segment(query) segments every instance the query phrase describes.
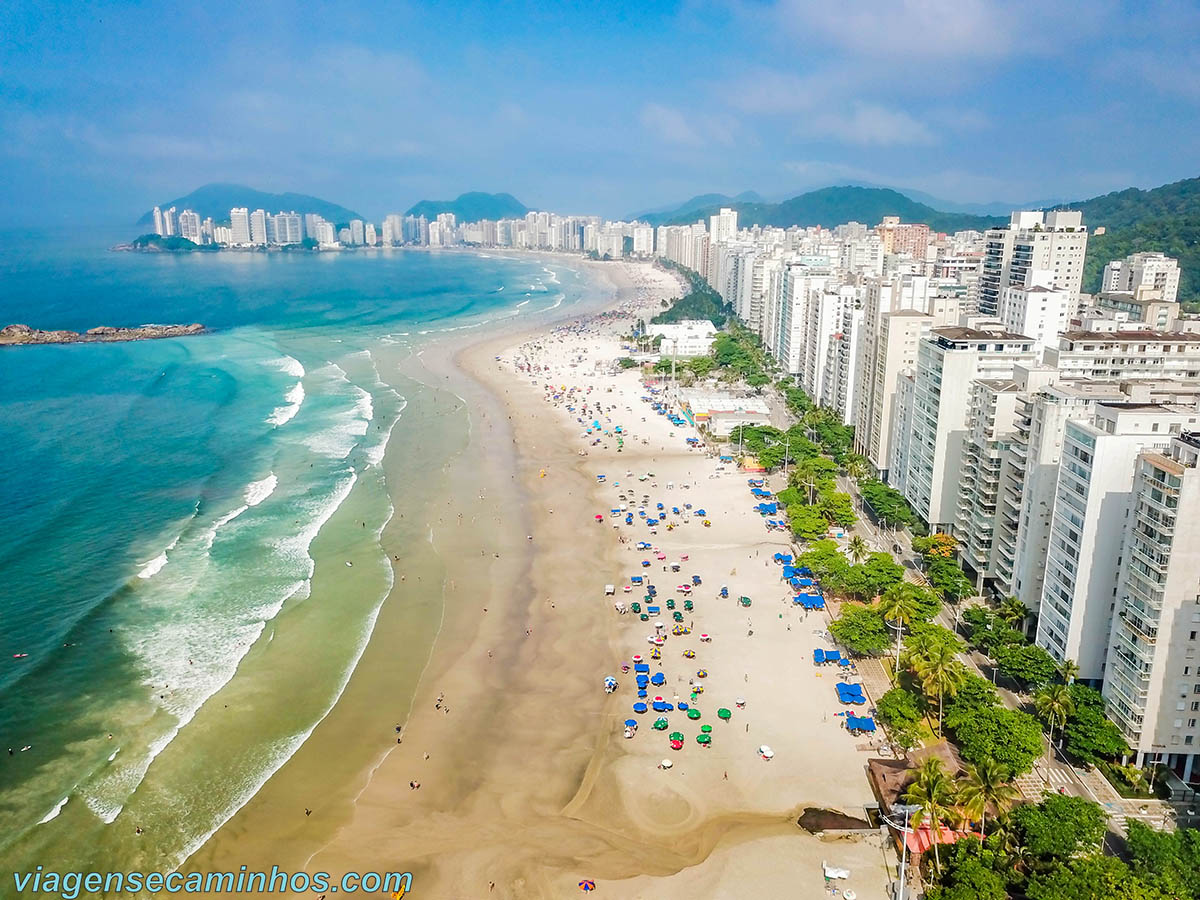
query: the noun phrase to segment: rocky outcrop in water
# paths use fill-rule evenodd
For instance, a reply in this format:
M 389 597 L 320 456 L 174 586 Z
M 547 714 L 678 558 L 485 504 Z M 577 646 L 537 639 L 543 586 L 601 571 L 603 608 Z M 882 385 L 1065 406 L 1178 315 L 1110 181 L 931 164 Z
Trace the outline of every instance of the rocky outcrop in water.
M 132 328 L 122 328 L 107 326 L 99 326 L 82 333 L 64 330 L 41 331 L 22 324 L 12 324 L 0 329 L 0 346 L 39 344 L 104 342 L 123 342 L 187 336 L 203 333 L 206 329 L 202 324 L 195 323 L 187 325 L 148 325 Z

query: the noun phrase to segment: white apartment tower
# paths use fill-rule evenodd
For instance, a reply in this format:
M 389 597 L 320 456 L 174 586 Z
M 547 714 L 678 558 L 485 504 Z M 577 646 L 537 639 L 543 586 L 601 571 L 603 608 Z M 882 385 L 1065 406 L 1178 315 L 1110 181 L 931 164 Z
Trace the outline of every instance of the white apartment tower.
M 251 241 L 249 218 L 249 212 L 247 208 L 232 208 L 230 214 L 231 244 L 235 246 L 249 246 Z
M 992 317 L 999 313 L 1003 289 L 1009 286 L 1025 286 L 1029 271 L 1038 270 L 1052 273 L 1052 286 L 1069 291 L 1073 306 L 1077 305 L 1087 244 L 1087 232 L 1082 223 L 1082 214 L 1076 211 L 1030 212 L 1013 212 L 1008 226 L 988 230 L 985 235 L 983 260 L 978 285 L 978 312 Z
M 1138 563 L 1122 546 L 1133 495 L 1135 462 L 1142 451 L 1166 449 L 1173 435 L 1197 422 L 1196 411 L 1150 403 L 1098 403 L 1091 421 L 1070 420 L 1066 423 L 1054 503 L 1042 599 L 1040 604 L 1036 642 L 1058 660 L 1074 659 L 1079 666 L 1079 679 L 1095 682 L 1105 678 L 1105 658 L 1118 597 L 1116 588 L 1124 570 Z
M 1160 451 L 1146 450 L 1136 458 L 1117 591 L 1103 691 L 1111 717 L 1121 728 L 1140 766 L 1153 761 L 1167 764 L 1186 782 L 1199 780 L 1200 728 L 1200 588 L 1200 530 L 1193 526 L 1200 514 L 1200 435 L 1186 429 Z
M 973 380 L 978 379 L 1012 379 L 1015 366 L 1035 364 L 1037 355 L 1030 338 L 1003 330 L 960 326 L 935 328 L 918 348 L 911 412 L 906 413 L 912 427 L 905 456 L 894 455 L 890 474 L 916 513 L 932 528 L 952 528 L 956 517 L 958 478 L 964 463 L 963 454 Z
M 1118 292 L 1135 294 L 1144 289 L 1160 291 L 1160 299 L 1169 302 L 1176 302 L 1180 275 L 1178 261 L 1160 252 L 1137 252 L 1123 259 L 1109 262 L 1104 268 L 1101 287 L 1101 292 Z
M 267 215 L 264 210 L 260 208 L 250 213 L 249 218 L 249 243 L 260 246 L 267 244 Z

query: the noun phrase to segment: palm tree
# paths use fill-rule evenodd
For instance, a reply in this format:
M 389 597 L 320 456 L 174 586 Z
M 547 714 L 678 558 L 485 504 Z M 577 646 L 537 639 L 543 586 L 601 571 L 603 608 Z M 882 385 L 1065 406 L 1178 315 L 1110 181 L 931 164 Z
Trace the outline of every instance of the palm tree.
M 1011 628 L 1018 629 L 1028 617 L 1030 613 L 1029 609 L 1019 600 L 1015 596 L 1006 598 L 1001 604 L 997 615 Z
M 847 476 L 853 480 L 857 481 L 861 479 L 865 476 L 867 471 L 865 463 L 861 457 L 857 455 L 849 455 L 846 460 L 845 469 Z
M 947 694 L 953 696 L 966 679 L 966 669 L 958 659 L 954 648 L 945 645 L 933 646 L 925 653 L 915 657 L 912 661 L 914 671 L 921 683 L 923 689 L 928 696 L 936 696 L 938 700 L 938 735 L 942 734 L 942 722 L 944 706 L 944 698 Z
M 986 812 L 989 805 L 995 807 L 1001 813 L 1019 798 L 1020 792 L 1010 781 L 1010 771 L 1005 767 L 988 758 L 975 765 L 966 765 L 965 776 L 960 780 L 957 791 L 959 800 L 966 812 L 971 816 L 980 820 L 981 836 L 986 834 Z
M 880 599 L 878 608 L 883 617 L 896 628 L 896 667 L 898 676 L 901 634 L 904 626 L 910 624 L 918 613 L 917 594 L 918 587 L 908 582 L 901 582 L 889 588 Z
M 1073 659 L 1066 659 L 1059 665 L 1059 673 L 1065 683 L 1069 685 L 1073 683 L 1080 671 L 1079 665 Z
M 911 816 L 913 825 L 919 827 L 924 823 L 928 823 L 933 841 L 936 865 L 940 873 L 940 859 L 937 848 L 940 842 L 942 820 L 951 815 L 954 802 L 953 784 L 945 772 L 941 759 L 929 757 L 917 768 L 914 780 L 907 790 L 905 796 L 905 802 L 920 808 Z
M 1064 727 L 1067 719 L 1074 710 L 1073 700 L 1068 687 L 1063 684 L 1050 684 L 1042 687 L 1034 695 L 1034 704 L 1038 713 L 1047 723 L 1049 727 L 1051 748 L 1053 746 L 1054 732 L 1056 725 Z
M 860 535 L 855 535 L 849 542 L 847 549 L 851 557 L 856 564 L 859 563 L 869 555 L 870 549 L 864 538 Z

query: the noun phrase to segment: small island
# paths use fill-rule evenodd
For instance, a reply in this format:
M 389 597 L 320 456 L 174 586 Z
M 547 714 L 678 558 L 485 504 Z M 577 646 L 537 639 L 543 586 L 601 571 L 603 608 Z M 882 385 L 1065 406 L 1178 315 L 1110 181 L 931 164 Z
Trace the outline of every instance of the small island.
M 39 344 L 122 342 L 189 336 L 205 332 L 206 328 L 202 324 L 194 323 L 186 325 L 147 325 L 131 328 L 122 328 L 107 326 L 99 326 L 82 333 L 65 330 L 46 331 L 33 329 L 23 324 L 12 324 L 0 329 L 0 346 Z

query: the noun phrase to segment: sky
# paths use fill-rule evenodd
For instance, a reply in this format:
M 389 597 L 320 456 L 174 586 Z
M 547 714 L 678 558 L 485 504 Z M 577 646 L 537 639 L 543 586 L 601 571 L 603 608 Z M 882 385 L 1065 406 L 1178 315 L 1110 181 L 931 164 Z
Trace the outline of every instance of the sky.
M 1084 198 L 1131 186 L 1150 187 L 1200 174 L 1200 2 L 1091 0 L 823 0 L 559 3 L 253 2 L 107 2 L 6 0 L 0 6 L 0 211 L 5 224 L 131 221 L 152 205 L 216 180 L 316 195 L 377 218 L 423 199 L 447 199 L 467 190 L 508 191 L 532 208 L 616 217 L 677 203 L 698 193 L 754 190 L 773 200 L 829 184 L 856 182 L 916 189 L 951 201 L 1020 203 Z

